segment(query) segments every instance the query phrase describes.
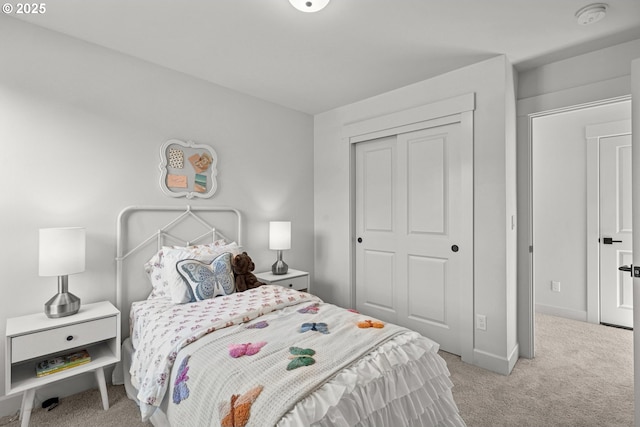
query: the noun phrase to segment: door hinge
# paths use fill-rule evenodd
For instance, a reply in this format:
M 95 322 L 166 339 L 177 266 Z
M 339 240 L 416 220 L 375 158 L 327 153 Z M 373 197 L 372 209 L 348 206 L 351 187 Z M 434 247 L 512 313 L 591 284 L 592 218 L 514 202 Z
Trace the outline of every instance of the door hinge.
M 531 244 L 529 247 L 529 253 L 533 253 L 533 247 Z

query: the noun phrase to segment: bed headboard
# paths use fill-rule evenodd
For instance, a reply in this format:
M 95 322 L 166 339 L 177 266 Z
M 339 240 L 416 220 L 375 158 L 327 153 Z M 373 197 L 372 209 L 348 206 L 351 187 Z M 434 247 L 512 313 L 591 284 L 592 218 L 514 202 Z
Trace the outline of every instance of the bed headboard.
M 117 218 L 116 269 L 116 305 L 121 312 L 123 337 L 128 336 L 128 315 L 131 303 L 138 300 L 146 299 L 152 287 L 144 272 L 143 266 L 162 246 L 175 245 L 185 246 L 204 243 L 222 238 L 242 244 L 242 216 L 238 210 L 230 207 L 204 206 L 131 206 L 122 210 Z

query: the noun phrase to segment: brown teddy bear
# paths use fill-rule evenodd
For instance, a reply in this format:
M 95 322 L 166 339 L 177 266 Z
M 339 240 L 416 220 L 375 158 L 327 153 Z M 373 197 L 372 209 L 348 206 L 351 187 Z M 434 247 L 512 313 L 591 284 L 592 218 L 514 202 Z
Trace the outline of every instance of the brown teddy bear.
M 255 264 L 246 252 L 241 253 L 232 258 L 232 268 L 235 276 L 236 292 L 241 292 L 264 285 L 264 283 L 258 281 L 257 277 L 252 272 L 255 268 Z

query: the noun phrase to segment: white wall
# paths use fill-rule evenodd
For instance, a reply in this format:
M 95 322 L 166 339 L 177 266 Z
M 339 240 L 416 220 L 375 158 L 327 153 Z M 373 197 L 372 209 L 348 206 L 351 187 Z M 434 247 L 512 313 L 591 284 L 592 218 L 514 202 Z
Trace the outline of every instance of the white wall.
M 105 49 L 27 24 L 15 19 L 0 16 L 0 140 L 1 154 L 0 269 L 2 273 L 0 307 L 0 329 L 4 331 L 6 318 L 42 311 L 44 302 L 57 292 L 56 278 L 38 277 L 38 228 L 54 226 L 85 226 L 87 230 L 87 251 L 86 272 L 69 277 L 70 290 L 87 303 L 107 299 L 115 303 L 115 235 L 117 214 L 125 207 L 134 204 L 161 204 L 186 205 L 188 200 L 166 197 L 159 188 L 159 148 L 167 139 L 176 138 L 212 145 L 219 157 L 217 193 L 210 199 L 188 201 L 193 205 L 215 204 L 236 207 L 243 213 L 245 221 L 245 245 L 256 264 L 256 271 L 268 270 L 276 255 L 268 249 L 268 220 L 289 218 L 292 222 L 292 249 L 284 255 L 290 267 L 313 272 L 313 120 L 311 116 L 284 108 Z M 0 372 L 0 415 L 3 415 L 4 373 Z M 0 345 L 0 366 L 4 366 L 4 343 Z M 39 398 L 47 397 L 45 391 L 37 393 Z
M 341 140 L 342 126 L 348 123 L 395 112 L 470 92 L 476 93 L 476 109 L 474 113 L 474 312 L 487 315 L 487 331 L 474 331 L 474 364 L 507 374 L 517 359 L 517 343 L 515 327 L 515 257 L 507 257 L 507 247 L 515 247 L 516 232 L 511 229 L 511 216 L 515 215 L 515 187 L 508 185 L 506 180 L 515 181 L 515 132 L 512 125 L 514 118 L 514 83 L 510 65 L 504 56 L 498 57 L 412 85 L 320 114 L 315 117 L 314 161 L 315 165 L 314 193 L 316 246 L 315 253 L 316 291 L 321 298 L 342 305 L 350 305 L 352 279 L 351 250 L 352 246 L 350 185 L 351 173 L 350 147 Z
M 534 279 L 536 311 L 548 313 L 583 321 L 587 320 L 587 151 L 585 128 L 590 125 L 631 118 L 631 101 L 614 103 L 537 117 L 533 121 L 532 157 L 533 161 L 533 211 Z M 551 281 L 561 282 L 560 292 L 552 292 Z
M 599 50 L 522 72 L 518 75 L 517 130 L 518 208 L 520 225 L 518 233 L 518 333 L 521 355 L 528 357 L 534 356 L 532 326 L 533 288 L 531 281 L 531 255 L 528 248 L 531 243 L 530 228 L 530 184 L 529 115 L 623 96 L 631 94 L 630 64 L 632 60 L 640 55 L 640 39 L 608 48 Z

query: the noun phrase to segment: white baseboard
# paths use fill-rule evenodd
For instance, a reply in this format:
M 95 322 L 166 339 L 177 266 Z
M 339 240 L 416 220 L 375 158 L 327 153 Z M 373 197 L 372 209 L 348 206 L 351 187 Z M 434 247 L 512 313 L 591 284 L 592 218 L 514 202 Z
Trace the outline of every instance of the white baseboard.
M 519 344 L 516 344 L 512 350 L 508 358 L 508 371 L 510 374 L 519 358 L 520 352 Z
M 539 313 L 557 316 L 574 320 L 580 321 L 587 322 L 587 312 L 585 311 L 569 309 L 560 307 L 537 304 L 535 306 L 535 311 Z
M 15 414 L 20 410 L 22 398 L 22 394 L 17 394 L 19 395 L 5 396 L 0 397 L 0 418 L 8 416 L 11 416 Z
M 476 349 L 473 350 L 474 357 L 473 362 L 474 365 L 503 375 L 509 375 L 516 363 L 519 357 L 519 346 L 516 344 L 510 353 L 508 357 L 504 357 Z

